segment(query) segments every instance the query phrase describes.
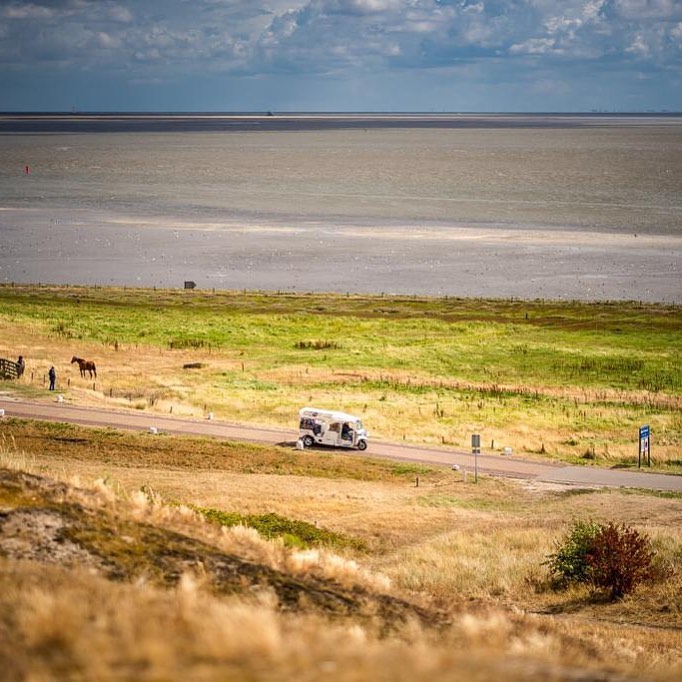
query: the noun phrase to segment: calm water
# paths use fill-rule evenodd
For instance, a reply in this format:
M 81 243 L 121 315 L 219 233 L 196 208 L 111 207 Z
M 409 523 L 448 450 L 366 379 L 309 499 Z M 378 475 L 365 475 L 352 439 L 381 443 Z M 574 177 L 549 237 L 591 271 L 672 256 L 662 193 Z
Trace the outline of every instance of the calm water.
M 0 281 L 55 281 L 174 285 L 187 277 L 209 286 L 403 292 L 486 295 L 485 279 L 503 288 L 486 293 L 503 296 L 521 269 L 534 268 L 540 277 L 549 264 L 559 278 L 572 272 L 592 278 L 609 258 L 624 259 L 623 267 L 603 276 L 621 289 L 581 293 L 568 281 L 547 289 L 553 274 L 545 271 L 543 288 L 519 291 L 522 296 L 637 298 L 672 301 L 680 288 L 680 240 L 682 236 L 682 118 L 561 124 L 550 117 L 531 124 L 464 126 L 383 127 L 376 124 L 329 129 L 265 130 L 249 120 L 229 129 L 189 132 L 157 126 L 158 132 L 100 125 L 99 132 L 8 132 L 0 135 L 0 210 Z M 470 258 L 482 260 L 475 272 L 481 293 L 455 281 Z M 648 283 L 624 288 L 627 278 L 658 275 L 660 283 Z M 500 260 L 523 257 L 513 271 L 501 275 Z M 646 260 L 647 271 L 639 272 L 637 259 Z M 142 252 L 146 259 L 133 267 Z

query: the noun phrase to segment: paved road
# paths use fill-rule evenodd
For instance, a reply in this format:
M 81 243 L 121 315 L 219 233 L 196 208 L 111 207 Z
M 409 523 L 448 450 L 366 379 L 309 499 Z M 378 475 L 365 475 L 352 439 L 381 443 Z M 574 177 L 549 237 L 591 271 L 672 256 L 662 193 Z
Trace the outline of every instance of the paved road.
M 87 426 L 146 431 L 155 428 L 158 432 L 176 435 L 194 435 L 268 444 L 285 444 L 294 448 L 297 436 L 296 431 L 230 423 L 212 420 L 198 420 L 168 417 L 137 412 L 76 406 L 65 403 L 31 401 L 0 396 L 0 411 L 4 410 L 4 418 L 11 417 L 73 423 Z M 606 469 L 587 466 L 583 467 L 537 462 L 496 454 L 482 454 L 477 457 L 479 474 L 530 479 L 544 482 L 582 486 L 598 486 L 627 487 L 682 492 L 682 476 L 676 476 L 638 471 Z M 364 455 L 410 462 L 451 466 L 456 465 L 470 473 L 474 474 L 474 458 L 471 453 L 460 450 L 431 448 L 372 440 Z

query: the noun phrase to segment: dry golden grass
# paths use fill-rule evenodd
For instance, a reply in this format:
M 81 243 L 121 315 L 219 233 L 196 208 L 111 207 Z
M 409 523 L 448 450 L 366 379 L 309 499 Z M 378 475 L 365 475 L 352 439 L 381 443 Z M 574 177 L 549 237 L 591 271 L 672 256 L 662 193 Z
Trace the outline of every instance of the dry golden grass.
M 150 439 L 144 434 L 125 434 L 6 421 L 1 424 L 0 464 L 31 470 L 92 488 L 92 493 L 72 491 L 63 498 L 145 524 L 181 532 L 222 550 L 300 577 L 316 575 L 344 584 L 439 606 L 450 614 L 451 625 L 437 631 L 409 622 L 387 636 L 366 623 L 352 619 L 330 620 L 312 612 L 283 613 L 267 588 L 249 596 L 216 596 L 200 573 L 187 573 L 174 587 L 162 588 L 146 581 L 111 583 L 90 570 L 0 559 L 0 657 L 7 680 L 113 679 L 158 680 L 453 680 L 565 680 L 618 679 L 677 680 L 682 672 L 682 531 L 679 527 L 680 499 L 636 493 L 531 488 L 518 482 L 482 478 L 478 485 L 466 484 L 450 470 L 420 471 L 420 485 L 385 462 L 367 470 L 369 480 L 356 480 L 363 459 L 333 454 L 287 453 L 285 469 L 278 448 L 230 447 L 197 438 Z M 556 593 L 547 589 L 540 564 L 573 517 L 627 522 L 649 533 L 668 569 L 667 577 L 614 604 L 596 603 L 584 589 Z M 325 550 L 291 550 L 244 528 L 221 532 L 186 508 L 170 502 L 260 513 L 274 511 L 365 539 L 370 550 L 337 556 Z M 305 475 L 305 462 L 317 476 Z M 153 454 L 150 442 L 164 447 Z M 257 473 L 247 473 L 256 461 Z
M 6 681 L 83 679 L 176 680 L 390 680 L 561 680 L 622 679 L 624 675 L 656 680 L 673 680 L 681 669 L 659 652 L 652 654 L 649 633 L 638 634 L 619 626 L 596 627 L 576 636 L 574 620 L 554 621 L 491 610 L 463 615 L 451 630 L 436 636 L 413 625 L 405 627 L 399 635 L 383 638 L 353 623 L 334 624 L 315 616 L 299 617 L 278 613 L 266 594 L 254 599 L 217 599 L 206 593 L 196 581 L 185 576 L 174 590 L 161 590 L 143 585 L 114 585 L 90 574 L 0 561 L 0 600 L 5 615 L 11 606 L 13 618 L 2 618 L 3 629 L 11 629 L 13 636 L 0 638 L 0 655 Z
M 58 389 L 70 403 L 82 405 L 136 409 L 173 416 L 204 417 L 211 411 L 216 419 L 295 429 L 299 407 L 309 404 L 338 405 L 361 415 L 374 436 L 398 442 L 411 442 L 467 448 L 471 432 L 483 432 L 485 450 L 498 451 L 509 444 L 526 457 L 567 459 L 585 457 L 587 441 L 595 457 L 604 464 L 625 463 L 636 466 L 635 425 L 630 428 L 635 435 L 624 439 L 621 424 L 633 421 L 632 409 L 620 406 L 616 397 L 612 406 L 601 402 L 608 399 L 607 392 L 582 391 L 578 398 L 569 391 L 559 397 L 556 390 L 540 391 L 556 402 L 536 411 L 500 409 L 497 414 L 494 407 L 482 412 L 477 402 L 442 397 L 437 386 L 412 398 L 386 390 L 378 403 L 376 395 L 353 385 L 346 386 L 347 374 L 325 369 L 255 371 L 243 357 L 218 351 L 161 349 L 145 346 L 115 350 L 98 344 L 78 342 L 78 353 L 95 361 L 99 369 L 98 379 L 81 378 L 76 365 L 63 364 L 74 352 L 74 343 L 56 339 L 43 339 L 39 345 L 26 345 L 30 331 L 13 329 L 4 343 L 31 358 L 31 369 L 15 387 L 37 396 L 48 386 L 47 373 L 51 364 L 58 366 Z M 678 470 L 680 458 L 678 441 L 657 441 L 652 451 L 654 464 Z M 681 417 L 661 417 L 654 414 L 640 418 L 649 422 L 653 432 L 668 430 L 682 434 Z M 596 437 L 583 415 L 589 413 L 614 424 Z M 379 378 L 390 383 L 406 381 L 405 372 L 364 372 L 366 378 Z M 243 383 L 222 379 L 224 375 L 244 375 Z M 202 363 L 203 369 L 185 371 L 184 364 Z M 412 382 L 421 378 L 412 372 Z M 620 400 L 629 399 L 621 393 Z

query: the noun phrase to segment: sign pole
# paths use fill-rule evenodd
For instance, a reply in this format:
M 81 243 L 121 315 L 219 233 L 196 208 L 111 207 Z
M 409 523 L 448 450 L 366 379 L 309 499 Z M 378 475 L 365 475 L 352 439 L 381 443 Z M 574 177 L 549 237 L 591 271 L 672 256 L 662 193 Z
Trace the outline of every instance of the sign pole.
M 475 472 L 475 482 L 478 483 L 478 455 L 480 452 L 480 434 L 473 434 L 471 438 L 472 452 L 474 456 Z
M 647 456 L 647 464 L 649 468 L 651 465 L 651 459 L 650 455 L 651 449 L 650 435 L 648 435 L 647 438 L 646 442 Z

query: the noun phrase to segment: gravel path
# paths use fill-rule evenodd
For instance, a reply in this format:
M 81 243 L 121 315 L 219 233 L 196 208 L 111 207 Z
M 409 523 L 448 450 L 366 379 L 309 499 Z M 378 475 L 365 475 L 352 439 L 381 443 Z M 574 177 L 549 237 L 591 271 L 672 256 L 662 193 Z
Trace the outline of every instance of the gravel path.
M 76 406 L 64 403 L 32 401 L 3 396 L 0 399 L 0 414 L 4 409 L 4 418 L 12 417 L 72 423 L 85 426 L 146 431 L 154 429 L 159 433 L 202 436 L 231 440 L 283 445 L 295 448 L 297 431 L 210 420 L 196 420 L 167 417 L 136 412 Z M 483 453 L 477 457 L 478 472 L 482 474 L 525 479 L 539 482 L 587 487 L 595 486 L 623 487 L 682 492 L 682 476 L 678 476 L 638 471 L 607 469 L 590 466 L 580 467 L 524 460 L 517 457 Z M 462 450 L 432 448 L 371 440 L 369 449 L 362 455 L 401 461 L 456 467 L 470 476 L 476 471 L 473 454 Z

